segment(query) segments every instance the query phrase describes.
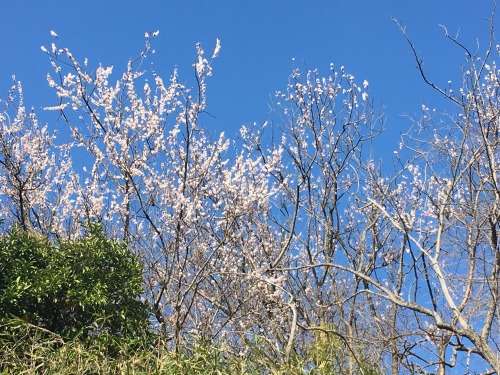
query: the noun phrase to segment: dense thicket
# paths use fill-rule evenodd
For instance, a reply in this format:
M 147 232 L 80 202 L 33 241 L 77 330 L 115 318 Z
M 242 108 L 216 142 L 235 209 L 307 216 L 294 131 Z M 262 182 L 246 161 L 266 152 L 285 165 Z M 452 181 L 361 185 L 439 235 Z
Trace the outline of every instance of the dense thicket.
M 0 238 L 0 321 L 4 324 L 12 318 L 16 317 L 57 334 L 66 339 L 76 338 L 84 339 L 102 332 L 117 337 L 132 337 L 143 334 L 148 329 L 148 306 L 138 300 L 142 290 L 142 265 L 124 244 L 106 239 L 99 225 L 91 224 L 84 238 L 77 241 L 61 241 L 54 244 L 45 237 L 16 227 Z
M 56 140 L 47 126 L 40 126 L 34 113 L 25 112 L 21 86 L 15 82 L 0 116 L 0 216 L 26 230 L 70 241 L 81 238 L 81 220 L 102 221 L 107 236 L 127 243 L 144 265 L 144 295 L 152 312 L 151 323 L 169 349 L 180 351 L 192 339 L 229 346 L 242 355 L 255 346 L 265 357 L 288 363 L 304 354 L 319 339 L 336 343 L 335 353 L 343 359 L 342 371 L 356 374 L 367 360 L 395 373 L 473 372 L 472 365 L 500 372 L 499 339 L 500 250 L 497 243 L 500 214 L 500 167 L 499 72 L 493 60 L 494 37 L 483 55 L 475 54 L 449 35 L 452 44 L 467 54 L 460 85 L 441 88 L 429 79 L 412 43 L 408 40 L 425 83 L 441 94 L 455 112 L 441 115 L 424 105 L 412 129 L 402 138 L 394 165 L 390 169 L 373 159 L 372 138 L 382 133 L 381 114 L 368 93 L 368 80 L 358 84 L 351 74 L 332 65 L 325 78 L 316 71 L 293 70 L 285 90 L 277 92 L 274 111 L 262 125 L 243 126 L 233 150 L 223 133 L 214 139 L 207 136 L 199 121 L 207 106 L 206 85 L 220 48 L 219 41 L 210 60 L 198 44 L 194 69 L 197 86 L 191 90 L 180 83 L 176 70 L 167 82 L 158 75 L 141 69 L 141 62 L 149 57 L 151 37 L 146 34 L 146 47 L 138 59 L 130 61 L 123 73 L 75 59 L 67 48 L 44 48 L 55 71 L 47 78 L 56 95 L 55 109 L 68 126 L 71 140 Z M 75 153 L 85 168 L 74 168 Z

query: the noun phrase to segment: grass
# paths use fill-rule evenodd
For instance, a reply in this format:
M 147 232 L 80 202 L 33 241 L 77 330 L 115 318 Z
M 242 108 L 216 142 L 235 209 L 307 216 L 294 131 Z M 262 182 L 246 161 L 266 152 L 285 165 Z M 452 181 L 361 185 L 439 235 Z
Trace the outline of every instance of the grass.
M 199 375 L 210 374 L 224 375 L 251 374 L 297 375 L 301 374 L 340 374 L 344 373 L 338 366 L 338 362 L 333 364 L 326 358 L 319 363 L 314 358 L 314 353 L 310 353 L 311 358 L 296 357 L 286 364 L 266 356 L 260 348 L 250 348 L 247 356 L 235 355 L 226 347 L 214 345 L 192 344 L 179 353 L 165 348 L 164 344 L 159 339 L 156 343 L 151 340 L 147 344 L 132 340 L 120 340 L 104 334 L 89 340 L 64 340 L 58 335 L 18 319 L 7 322 L 0 326 L 0 374 L 24 374 L 28 375 L 53 374 L 67 375 L 82 374 L 145 374 Z M 378 371 L 370 370 L 358 370 L 358 374 L 377 374 Z

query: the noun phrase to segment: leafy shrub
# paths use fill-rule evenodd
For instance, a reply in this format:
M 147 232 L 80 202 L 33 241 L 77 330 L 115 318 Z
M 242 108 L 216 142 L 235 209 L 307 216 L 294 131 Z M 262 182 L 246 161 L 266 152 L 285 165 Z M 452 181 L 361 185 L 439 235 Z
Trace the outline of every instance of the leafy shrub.
M 137 299 L 141 292 L 142 268 L 141 264 L 123 243 L 108 239 L 104 236 L 101 226 L 97 224 L 89 224 L 86 238 L 76 241 L 61 241 L 54 244 L 45 237 L 17 228 L 13 229 L 0 239 L 0 320 L 4 322 L 14 316 L 59 335 L 65 339 L 95 337 L 103 333 L 116 337 L 131 337 L 148 329 L 148 311 L 146 305 Z

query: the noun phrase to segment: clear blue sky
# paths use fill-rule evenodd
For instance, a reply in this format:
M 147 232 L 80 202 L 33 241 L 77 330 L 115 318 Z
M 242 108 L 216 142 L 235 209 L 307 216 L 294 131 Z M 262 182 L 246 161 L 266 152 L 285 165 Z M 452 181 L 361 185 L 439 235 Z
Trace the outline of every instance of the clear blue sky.
M 418 112 L 423 101 L 431 108 L 438 104 L 438 97 L 423 85 L 405 41 L 391 20 L 391 16 L 401 19 L 407 26 L 407 30 L 424 59 L 430 75 L 439 83 L 446 83 L 450 79 L 457 81 L 464 54 L 445 39 L 439 24 L 445 25 L 452 34 L 460 31 L 460 41 L 474 48 L 478 37 L 482 48 L 487 44 L 488 23 L 483 19 L 491 13 L 492 2 L 484 0 L 429 0 L 413 1 L 391 0 L 307 0 L 220 0 L 179 0 L 121 1 L 89 0 L 77 2 L 62 0 L 3 1 L 0 13 L 0 43 L 2 54 L 0 69 L 0 98 L 4 98 L 13 73 L 23 83 L 26 105 L 34 106 L 43 122 L 57 121 L 54 113 L 41 114 L 41 107 L 54 104 L 54 96 L 46 84 L 46 74 L 51 71 L 48 58 L 40 49 L 41 45 L 51 46 L 50 29 L 59 33 L 58 46 L 69 48 L 80 61 L 87 56 L 91 66 L 111 64 L 117 69 L 124 67 L 128 58 L 136 56 L 143 46 L 145 32 L 160 29 L 160 34 L 153 45 L 157 52 L 153 59 L 156 71 L 167 78 L 175 65 L 179 67 L 182 81 L 189 82 L 193 79 L 192 63 L 195 57 L 195 43 L 200 41 L 210 56 L 216 38 L 221 38 L 222 50 L 214 66 L 214 74 L 208 83 L 208 110 L 214 117 L 204 117 L 205 125 L 233 136 L 241 124 L 263 121 L 274 91 L 285 88 L 293 63 L 300 67 L 316 68 L 327 75 L 330 61 L 354 74 L 361 84 L 365 78 L 370 82 L 370 94 L 386 107 L 387 124 L 384 140 L 396 145 L 399 133 L 407 130 L 409 123 L 401 114 Z

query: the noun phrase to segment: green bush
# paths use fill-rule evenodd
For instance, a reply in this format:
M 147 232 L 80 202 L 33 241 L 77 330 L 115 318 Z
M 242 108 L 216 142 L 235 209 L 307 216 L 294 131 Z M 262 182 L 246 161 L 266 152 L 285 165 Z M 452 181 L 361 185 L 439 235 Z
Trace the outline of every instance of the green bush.
M 148 330 L 148 307 L 137 299 L 141 292 L 142 265 L 129 250 L 125 244 L 106 238 L 99 224 L 89 224 L 86 237 L 77 241 L 62 241 L 54 243 L 42 236 L 15 228 L 0 238 L 0 321 L 6 321 L 13 317 L 18 317 L 29 323 L 60 335 L 64 339 L 96 337 L 104 333 L 104 337 L 133 337 Z

